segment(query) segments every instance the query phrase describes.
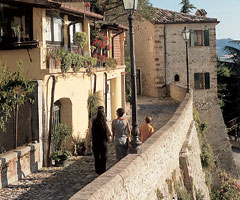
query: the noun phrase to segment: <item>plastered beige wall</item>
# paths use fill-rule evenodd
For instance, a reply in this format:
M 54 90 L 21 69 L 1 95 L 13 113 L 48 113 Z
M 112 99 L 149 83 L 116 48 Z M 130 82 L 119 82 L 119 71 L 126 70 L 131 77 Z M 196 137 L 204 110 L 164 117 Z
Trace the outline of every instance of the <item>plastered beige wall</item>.
M 94 76 L 89 76 L 85 73 L 68 73 L 66 74 L 53 74 L 56 78 L 55 90 L 54 97 L 54 103 L 58 100 L 64 99 L 68 99 L 69 102 L 65 102 L 68 104 L 72 104 L 71 111 L 65 114 L 67 115 L 60 118 L 69 125 L 72 125 L 74 131 L 73 135 L 77 135 L 85 138 L 88 127 L 88 116 L 87 101 L 89 94 L 93 92 L 94 82 Z M 123 106 L 122 98 L 121 97 L 125 95 L 122 91 L 123 86 L 121 80 L 121 73 L 125 71 L 125 67 L 120 67 L 116 70 L 108 72 L 108 80 L 110 80 L 111 86 L 111 91 L 112 119 L 116 118 L 116 109 Z M 43 82 L 43 88 L 45 99 L 45 110 L 47 110 L 47 120 L 48 122 L 47 127 L 49 127 L 50 107 L 51 99 L 51 95 L 53 80 L 49 75 L 46 75 Z M 103 69 L 102 71 L 95 72 L 97 78 L 96 87 L 96 91 L 98 95 L 101 100 L 100 104 L 104 106 L 105 100 L 105 77 Z M 68 116 L 71 112 L 73 116 Z M 68 121 L 71 117 L 72 122 Z

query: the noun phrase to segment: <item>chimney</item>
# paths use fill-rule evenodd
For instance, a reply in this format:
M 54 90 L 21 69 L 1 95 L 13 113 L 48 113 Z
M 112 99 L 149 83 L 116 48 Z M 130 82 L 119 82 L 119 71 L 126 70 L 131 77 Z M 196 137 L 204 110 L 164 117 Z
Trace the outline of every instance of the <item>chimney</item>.
M 194 14 L 197 16 L 206 17 L 207 13 L 205 9 L 197 9 L 196 13 Z

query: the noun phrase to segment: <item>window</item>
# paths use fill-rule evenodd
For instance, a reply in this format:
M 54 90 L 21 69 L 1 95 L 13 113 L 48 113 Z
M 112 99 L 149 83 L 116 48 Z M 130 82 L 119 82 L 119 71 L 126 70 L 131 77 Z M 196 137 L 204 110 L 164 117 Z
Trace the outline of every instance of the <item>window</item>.
M 26 7 L 8 5 L 0 3 L 0 45 L 1 49 L 3 49 L 8 46 L 13 46 L 15 42 L 22 42 L 31 41 L 33 40 L 32 21 L 32 8 L 30 7 L 24 6 Z
M 75 23 L 77 24 L 70 25 L 70 42 L 73 43 L 73 37 L 74 33 L 78 32 L 82 32 L 82 23 Z
M 210 89 L 210 73 L 208 72 L 204 72 L 206 73 L 195 73 L 194 76 L 194 81 L 195 89 Z
M 61 18 L 60 17 L 47 15 L 46 20 L 46 29 L 45 27 L 46 35 L 46 39 L 48 43 L 55 43 L 62 44 L 63 42 L 63 23 Z
M 191 31 L 190 40 L 190 46 L 209 46 L 209 30 L 193 30 L 195 31 Z
M 177 82 L 179 82 L 180 81 L 179 76 L 177 73 L 174 77 L 174 81 Z

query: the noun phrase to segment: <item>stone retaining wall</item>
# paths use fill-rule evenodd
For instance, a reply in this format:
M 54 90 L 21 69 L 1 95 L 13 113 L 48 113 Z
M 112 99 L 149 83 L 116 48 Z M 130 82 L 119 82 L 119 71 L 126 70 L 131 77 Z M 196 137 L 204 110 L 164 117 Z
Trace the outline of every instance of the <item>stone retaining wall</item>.
M 70 198 L 72 200 L 94 200 L 98 199 L 105 200 L 144 200 L 157 199 L 157 193 L 161 192 L 164 196 L 164 199 L 171 199 L 176 195 L 173 188 L 173 183 L 177 177 L 181 176 L 179 160 L 180 160 L 181 155 L 184 155 L 185 161 L 184 167 L 188 172 L 190 182 L 205 195 L 205 199 L 208 200 L 209 198 L 207 187 L 205 186 L 204 175 L 202 171 L 200 160 L 200 153 L 196 130 L 193 122 L 192 113 L 192 108 L 193 98 L 190 92 L 184 99 L 169 122 L 149 138 L 146 142 L 142 144 L 138 154 L 130 154 L 123 159 L 107 171 Z M 188 184 L 184 179 L 184 185 Z M 184 154 L 180 153 L 185 149 Z M 189 149 L 185 147 L 192 146 Z M 191 140 L 194 143 L 191 145 Z
M 37 143 L 35 144 L 31 144 L 24 146 L 18 147 L 17 149 L 9 151 L 5 153 L 0 155 L 0 189 L 7 186 L 7 185 L 19 180 L 28 175 L 32 173 L 37 172 L 38 169 L 41 168 L 40 161 L 40 145 L 41 144 Z
M 169 85 L 170 89 L 170 94 L 171 98 L 179 102 L 183 101 L 184 97 L 185 99 L 186 92 L 186 88 L 176 84 L 171 84 Z

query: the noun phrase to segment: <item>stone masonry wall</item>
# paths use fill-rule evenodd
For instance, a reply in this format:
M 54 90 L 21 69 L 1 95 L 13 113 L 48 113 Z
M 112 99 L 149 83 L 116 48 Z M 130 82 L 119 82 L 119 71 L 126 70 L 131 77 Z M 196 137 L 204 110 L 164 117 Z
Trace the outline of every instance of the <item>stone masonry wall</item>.
M 7 186 L 7 185 L 19 180 L 28 175 L 37 171 L 40 166 L 42 166 L 40 162 L 40 144 L 38 143 L 36 144 L 30 144 L 26 146 L 21 146 L 14 150 L 12 150 L 0 155 L 0 189 Z
M 138 154 L 130 154 L 124 158 L 102 175 L 96 179 L 70 198 L 72 200 L 94 200 L 98 199 L 105 200 L 134 200 L 138 199 L 145 200 L 157 200 L 156 194 L 158 190 L 164 195 L 164 199 L 172 199 L 173 196 L 176 196 L 174 191 L 170 191 L 169 187 L 168 180 L 173 179 L 173 176 L 180 176 L 180 172 L 179 161 L 182 153 L 182 149 L 190 149 L 185 152 L 186 158 L 185 167 L 189 173 L 189 177 L 192 177 L 193 183 L 196 188 L 201 190 L 207 200 L 209 199 L 208 191 L 205 183 L 200 161 L 200 153 L 198 140 L 192 116 L 192 106 L 193 100 L 191 94 L 187 94 L 185 98 L 182 102 L 169 122 L 149 138 L 146 142 L 142 144 Z M 186 148 L 186 146 L 191 146 L 191 148 Z
M 157 78 L 158 70 L 153 67 L 155 64 L 155 47 L 154 49 L 155 42 L 155 31 L 153 26 L 152 23 L 144 19 L 140 21 L 136 20 L 134 23 L 135 37 L 135 47 L 136 65 L 136 69 L 140 69 L 141 88 L 142 94 L 142 95 L 147 96 L 154 97 L 158 97 L 157 86 Z
M 186 66 L 186 46 L 182 34 L 184 27 L 186 27 L 191 30 L 209 30 L 209 34 L 210 46 L 190 46 L 188 42 L 188 46 L 189 73 L 190 88 L 194 89 L 194 73 L 210 72 L 210 90 L 216 93 L 217 91 L 217 84 L 216 51 L 216 37 L 215 28 L 216 24 L 212 23 L 208 23 L 196 24 L 169 24 L 165 25 L 166 43 L 166 52 L 161 52 L 166 54 L 166 80 L 167 84 L 174 83 L 174 77 L 177 73 L 180 79 L 179 84 L 186 87 L 186 73 L 187 75 Z M 155 29 L 159 31 L 159 36 L 165 33 L 163 31 L 163 25 L 155 25 Z M 160 55 L 159 58 L 161 62 L 161 70 L 164 70 L 164 60 L 162 60 Z M 163 45 L 159 45 L 160 50 Z M 161 76 L 164 76 L 163 72 Z

